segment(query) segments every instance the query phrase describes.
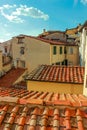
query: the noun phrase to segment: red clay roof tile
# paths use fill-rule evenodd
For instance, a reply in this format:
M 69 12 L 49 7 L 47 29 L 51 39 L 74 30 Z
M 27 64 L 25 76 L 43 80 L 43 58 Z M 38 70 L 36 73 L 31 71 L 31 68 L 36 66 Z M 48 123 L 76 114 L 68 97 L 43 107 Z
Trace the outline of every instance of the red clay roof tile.
M 15 112 L 18 112 L 14 114 L 16 114 L 16 116 L 12 116 L 12 112 L 13 114 L 16 107 L 17 110 L 18 104 L 12 104 L 7 106 L 9 107 L 8 108 L 5 115 L 3 120 L 2 121 L 3 123 L 1 123 L 0 128 L 1 128 L 4 122 L 4 128 L 12 129 L 15 122 L 16 126 L 15 125 L 14 130 L 24 130 L 22 129 L 41 130 L 45 129 L 48 130 L 54 130 L 58 129 L 65 130 L 78 130 L 76 129 L 86 130 L 87 128 L 86 121 L 87 123 L 87 113 L 86 111 L 87 107 L 86 105 L 85 109 L 81 107 L 81 108 L 74 107 L 72 108 L 67 106 L 63 107 L 57 106 L 59 107 L 51 106 L 52 107 L 48 106 L 31 106 L 27 104 L 28 105 L 24 105 L 20 106 L 19 104 L 19 109 Z M 7 121 L 5 120 L 6 116 L 7 114 L 8 116 Z M 3 106 L 1 103 L 0 105 L 2 109 L 3 111 Z M 11 109 L 11 111 L 8 111 L 10 106 Z M 16 117 L 19 120 L 17 121 L 16 122 Z M 6 106 L 5 104 L 4 102 L 4 106 Z M 10 116 L 8 115 L 9 113 L 10 115 Z M 12 105 L 12 108 L 11 106 Z
M 14 68 L 12 69 L 8 72 L 2 77 L 0 79 L 0 87 L 11 87 L 16 80 L 24 73 L 26 69 L 20 68 Z
M 80 94 L 76 95 L 78 94 L 60 94 L 57 92 L 58 93 L 43 92 L 35 91 L 37 92 L 33 91 L 29 91 L 21 89 L 7 88 L 3 88 L 5 87 L 1 88 L 0 89 L 0 102 L 4 102 L 3 103 L 5 102 L 10 103 L 8 102 L 13 103 L 20 103 L 21 105 L 23 104 L 27 105 L 25 104 L 31 104 L 36 105 L 34 104 L 38 105 L 36 104 L 41 105 L 63 105 L 63 106 L 65 105 L 68 106 L 66 105 L 71 106 L 80 106 L 78 107 L 85 106 L 83 107 L 87 106 L 87 97 L 83 96 L 85 95 Z M 19 98 L 18 98 L 21 92 L 25 93 Z M 6 92 L 4 95 L 2 95 L 3 91 Z M 8 93 L 8 96 L 5 97 L 5 94 Z M 16 95 L 16 97 L 14 96 Z M 38 94 L 38 98 L 37 96 Z M 17 107 L 16 109 L 18 109 Z M 15 92 L 15 95 L 14 94 Z M 15 110 L 14 111 L 15 113 Z
M 74 67 L 68 66 L 70 67 L 62 66 L 58 66 L 46 65 L 43 65 L 39 66 L 36 70 L 31 72 L 26 78 L 27 80 L 40 81 L 49 81 L 54 82 L 69 83 L 77 83 L 81 84 L 83 83 L 84 71 L 84 67 L 76 66 L 78 67 L 72 66 Z
M 25 120 L 25 117 L 21 117 L 19 121 L 18 125 L 24 126 L 25 122 L 26 118 Z

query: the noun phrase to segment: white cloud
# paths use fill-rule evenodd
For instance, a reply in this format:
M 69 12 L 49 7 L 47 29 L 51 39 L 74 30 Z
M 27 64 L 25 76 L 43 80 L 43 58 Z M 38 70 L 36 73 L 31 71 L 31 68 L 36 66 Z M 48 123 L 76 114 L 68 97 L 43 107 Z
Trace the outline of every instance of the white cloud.
M 4 7 L 2 8 L 9 9 L 17 6 L 15 5 L 11 5 L 7 4 L 2 6 Z
M 87 4 L 87 0 L 81 0 L 81 3 L 86 4 Z
M 4 42 L 4 39 L 0 39 L 0 43 Z
M 22 16 L 27 17 L 38 18 L 46 20 L 50 17 L 49 16 L 40 10 L 36 8 L 32 7 L 29 7 L 25 5 L 21 5 L 18 7 L 15 5 L 10 5 L 6 4 L 8 5 L 4 5 L 1 7 L 0 8 L 1 15 L 3 16 L 11 22 L 22 23 L 25 21 L 20 17 Z M 9 9 L 10 14 L 8 13 L 7 15 L 8 10 L 6 9 Z
M 24 20 L 23 20 L 17 16 L 15 15 L 10 14 L 12 15 L 5 14 L 3 11 L 2 14 L 2 15 L 11 22 L 19 23 L 23 23 Z

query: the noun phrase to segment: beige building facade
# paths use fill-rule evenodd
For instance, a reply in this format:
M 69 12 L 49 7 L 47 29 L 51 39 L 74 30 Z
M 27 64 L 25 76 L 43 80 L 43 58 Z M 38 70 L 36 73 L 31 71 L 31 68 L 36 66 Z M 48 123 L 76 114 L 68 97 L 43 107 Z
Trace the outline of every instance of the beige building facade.
M 53 65 L 51 64 L 62 65 L 79 65 L 79 49 L 77 45 L 65 43 L 66 42 L 56 42 L 48 40 L 45 40 L 40 38 L 32 37 L 24 35 L 20 35 L 16 37 L 13 37 L 12 42 L 12 54 L 14 65 L 17 67 L 23 67 L 28 68 L 29 71 L 31 71 L 37 67 L 39 65 L 44 64 Z
M 12 43 L 12 49 L 13 57 L 14 65 L 18 67 L 21 67 L 28 68 L 30 72 L 32 70 L 40 64 L 50 64 L 50 45 L 44 42 L 40 41 L 39 41 L 36 39 L 25 36 L 26 37 L 20 37 L 22 38 L 16 37 L 14 37 Z
M 51 55 L 50 53 L 51 57 L 51 64 L 62 65 L 70 65 L 74 66 L 75 65 L 79 65 L 79 47 L 78 46 L 74 46 L 70 45 L 71 46 L 59 45 L 50 45 L 51 51 Z
M 8 56 L 4 55 L 3 54 L 2 49 L 0 52 L 0 76 L 1 76 L 5 73 L 9 71 L 12 67 L 12 61 Z

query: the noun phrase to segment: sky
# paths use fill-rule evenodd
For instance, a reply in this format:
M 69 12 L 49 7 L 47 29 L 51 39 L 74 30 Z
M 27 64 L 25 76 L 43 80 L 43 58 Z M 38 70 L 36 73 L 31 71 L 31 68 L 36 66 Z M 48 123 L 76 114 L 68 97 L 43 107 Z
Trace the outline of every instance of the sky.
M 22 34 L 33 36 L 37 36 L 44 31 L 42 30 L 45 29 L 47 30 L 45 31 L 52 30 L 58 30 L 63 31 L 67 29 L 76 27 L 77 25 L 82 24 L 87 20 L 87 0 L 0 0 L 0 42 L 6 41 L 11 39 L 13 37 Z

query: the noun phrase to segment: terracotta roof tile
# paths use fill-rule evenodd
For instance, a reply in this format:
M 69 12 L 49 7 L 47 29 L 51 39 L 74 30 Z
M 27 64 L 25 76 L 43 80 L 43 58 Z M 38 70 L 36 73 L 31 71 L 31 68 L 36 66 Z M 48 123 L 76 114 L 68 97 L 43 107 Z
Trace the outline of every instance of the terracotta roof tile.
M 21 36 L 24 36 L 38 40 L 44 42 L 48 44 L 55 45 L 59 45 L 72 46 L 77 46 L 74 42 L 72 43 L 64 41 L 55 41 L 42 38 L 38 37 L 31 36 L 23 35 Z M 20 36 L 19 35 L 19 37 L 20 37 Z
M 57 129 L 64 130 L 78 130 L 76 129 L 86 130 L 87 128 L 87 105 L 84 109 L 84 107 L 79 108 L 75 107 L 71 107 L 73 108 L 67 106 L 63 107 L 60 107 L 59 104 L 56 108 L 56 106 L 44 106 L 42 105 L 38 106 L 26 105 L 14 104 L 14 103 L 10 105 L 6 105 L 5 101 L 2 105 L 0 101 L 0 109 L 3 115 L 3 111 L 5 112 L 4 117 L 1 122 L 0 129 L 5 130 L 12 130 L 10 129 L 17 130 L 46 130 L 59 130 Z M 0 114 L 1 116 L 1 112 Z M 14 113 L 16 114 L 13 114 Z
M 4 75 L 4 76 L 0 78 L 0 87 L 11 87 L 16 80 L 24 73 L 26 69 L 20 68 L 13 68 L 8 72 Z
M 15 103 L 20 103 L 21 105 L 23 104 L 27 105 L 25 104 L 44 105 L 52 105 L 50 106 L 54 105 L 71 106 L 80 106 L 78 107 L 85 106 L 83 107 L 87 106 L 87 97 L 83 96 L 85 95 L 79 94 L 60 94 L 57 92 L 58 93 L 48 92 L 44 92 L 34 91 L 30 91 L 22 89 L 6 88 L 2 87 L 4 88 L 0 88 L 0 102 L 4 103 L 5 102 L 9 103 L 10 101 L 10 104 Z M 15 113 L 19 110 L 17 109 L 19 109 L 17 105 L 17 108 L 15 108 L 11 111 Z M 4 91 L 4 95 L 2 94 Z M 0 109 L 1 110 L 2 110 L 1 106 Z M 23 95 L 20 94 L 23 93 Z M 8 97 L 7 95 L 8 92 Z M 18 96 L 21 95 L 20 97 Z
M 74 67 L 68 66 L 69 67 L 63 66 L 58 66 L 46 65 L 42 65 L 40 66 L 35 70 L 30 73 L 26 78 L 27 80 L 38 81 L 49 81 L 54 82 L 69 83 L 77 83 L 81 84 L 83 83 L 84 75 L 84 67 L 76 66 L 77 67 L 73 66 Z

